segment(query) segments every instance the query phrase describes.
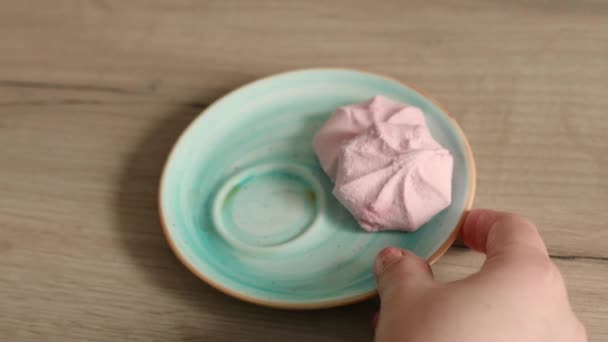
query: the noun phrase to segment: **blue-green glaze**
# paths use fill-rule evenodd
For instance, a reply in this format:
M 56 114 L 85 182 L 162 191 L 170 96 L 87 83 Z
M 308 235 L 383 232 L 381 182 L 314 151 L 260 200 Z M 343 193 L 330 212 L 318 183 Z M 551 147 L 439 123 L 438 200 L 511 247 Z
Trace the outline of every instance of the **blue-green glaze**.
M 209 107 L 182 135 L 168 159 L 161 183 L 160 207 L 168 238 L 179 257 L 189 268 L 214 285 L 240 298 L 267 305 L 285 307 L 319 307 L 341 304 L 375 290 L 372 270 L 373 260 L 378 251 L 387 246 L 399 246 L 411 250 L 423 258 L 430 258 L 448 239 L 471 200 L 474 187 L 474 170 L 467 144 L 455 123 L 438 107 L 422 95 L 398 82 L 367 73 L 337 69 L 314 69 L 285 73 L 258 81 L 234 91 Z M 311 146 L 312 136 L 335 109 L 344 105 L 360 102 L 379 94 L 420 107 L 425 113 L 433 137 L 452 152 L 454 159 L 453 195 L 451 205 L 415 233 L 390 232 L 368 233 L 360 229 L 353 218 L 331 195 L 332 184 L 320 168 Z

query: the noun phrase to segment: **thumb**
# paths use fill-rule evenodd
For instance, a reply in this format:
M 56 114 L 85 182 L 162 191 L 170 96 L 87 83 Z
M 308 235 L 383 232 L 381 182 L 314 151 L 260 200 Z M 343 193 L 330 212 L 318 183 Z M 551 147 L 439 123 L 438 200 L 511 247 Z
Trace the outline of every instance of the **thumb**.
M 486 209 L 477 209 L 471 211 L 466 218 L 461 233 L 462 239 L 466 245 L 476 250 L 486 253 L 488 260 L 500 256 L 511 258 L 515 257 L 524 253 L 531 255 L 535 255 L 547 259 L 548 255 L 546 247 L 535 225 L 526 219 L 513 214 L 494 211 Z
M 435 283 L 430 265 L 424 260 L 420 258 L 413 253 L 403 249 L 392 247 L 387 247 L 381 251 L 376 258 L 374 266 L 374 271 L 379 295 L 382 301 L 392 301 L 399 298 L 401 300 L 416 296 L 421 291 L 433 286 Z

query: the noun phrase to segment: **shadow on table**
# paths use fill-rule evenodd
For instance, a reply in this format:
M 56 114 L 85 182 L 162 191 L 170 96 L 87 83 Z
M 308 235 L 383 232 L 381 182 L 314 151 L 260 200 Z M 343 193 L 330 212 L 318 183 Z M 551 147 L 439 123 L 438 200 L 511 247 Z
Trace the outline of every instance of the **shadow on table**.
M 173 144 L 180 134 L 202 109 L 198 106 L 183 106 L 156 123 L 131 150 L 120 178 L 120 188 L 116 202 L 117 225 L 125 247 L 133 261 L 166 296 L 173 296 L 191 309 L 175 315 L 188 318 L 174 335 L 180 340 L 217 341 L 237 341 L 257 338 L 301 341 L 370 341 L 372 337 L 371 316 L 377 304 L 372 301 L 341 308 L 312 311 L 283 311 L 260 307 L 239 301 L 227 296 L 208 286 L 192 274 L 176 259 L 165 240 L 159 221 L 157 207 L 158 187 L 163 164 Z

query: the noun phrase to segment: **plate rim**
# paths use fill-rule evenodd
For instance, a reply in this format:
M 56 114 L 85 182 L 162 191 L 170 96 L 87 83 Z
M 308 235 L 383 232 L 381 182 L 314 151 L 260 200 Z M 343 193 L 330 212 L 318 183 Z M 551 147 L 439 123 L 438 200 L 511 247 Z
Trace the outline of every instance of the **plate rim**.
M 293 69 L 272 74 L 253 80 L 235 88 L 216 99 L 206 108 L 200 112 L 176 138 L 163 164 L 162 170 L 157 193 L 157 203 L 160 220 L 163 233 L 173 253 L 177 258 L 189 271 L 209 285 L 223 293 L 246 302 L 266 307 L 282 309 L 297 310 L 323 309 L 347 305 L 363 301 L 377 296 L 377 290 L 375 289 L 359 294 L 338 299 L 304 302 L 287 302 L 283 301 L 257 298 L 231 289 L 209 277 L 199 270 L 187 259 L 176 245 L 171 235 L 169 227 L 166 221 L 162 204 L 163 192 L 163 185 L 169 164 L 175 152 L 177 144 L 182 138 L 193 126 L 219 103 L 227 97 L 246 88 L 253 86 L 268 79 L 285 75 L 306 72 L 321 72 L 344 71 L 357 73 L 384 79 L 401 85 L 412 90 L 438 107 L 455 129 L 465 147 L 467 164 L 470 170 L 469 176 L 470 188 L 469 194 L 465 202 L 465 206 L 456 225 L 446 240 L 426 261 L 431 265 L 439 259 L 457 239 L 467 214 L 472 208 L 476 190 L 476 166 L 473 153 L 469 142 L 461 127 L 448 110 L 438 101 L 432 97 L 425 91 L 393 77 L 377 73 L 354 68 L 332 67 L 317 67 L 309 68 Z

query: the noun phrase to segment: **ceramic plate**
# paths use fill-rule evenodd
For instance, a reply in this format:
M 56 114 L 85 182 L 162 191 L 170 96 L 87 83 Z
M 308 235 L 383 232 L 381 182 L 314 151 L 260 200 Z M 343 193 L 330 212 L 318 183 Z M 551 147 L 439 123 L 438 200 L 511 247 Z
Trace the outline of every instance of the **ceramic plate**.
M 178 140 L 166 163 L 160 187 L 160 213 L 167 239 L 179 259 L 195 274 L 221 291 L 252 303 L 283 308 L 315 308 L 336 306 L 368 298 L 376 294 L 372 269 L 375 255 L 385 246 L 401 246 L 432 262 L 446 250 L 456 237 L 464 212 L 471 207 L 475 185 L 475 172 L 473 158 L 465 137 L 456 123 L 436 102 L 398 81 L 372 74 L 352 70 L 332 69 L 312 69 L 284 73 L 259 80 L 236 90 L 217 101 L 192 123 Z M 331 195 L 332 183 L 323 172 L 312 150 L 311 138 L 337 107 L 370 99 L 373 95 L 381 95 L 420 107 L 425 113 L 428 125 L 434 138 L 451 151 L 454 158 L 453 193 L 452 204 L 415 233 L 391 232 L 368 233 L 359 228 L 355 220 Z

